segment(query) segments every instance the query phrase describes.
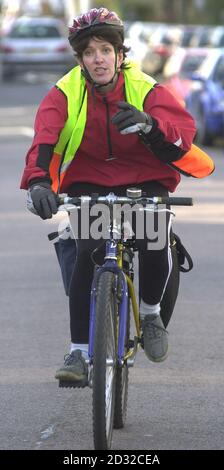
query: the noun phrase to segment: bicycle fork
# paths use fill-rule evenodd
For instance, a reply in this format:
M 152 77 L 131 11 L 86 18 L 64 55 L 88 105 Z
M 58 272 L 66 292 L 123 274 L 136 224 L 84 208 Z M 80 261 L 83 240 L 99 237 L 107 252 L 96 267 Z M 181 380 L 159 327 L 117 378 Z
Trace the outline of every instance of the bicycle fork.
M 122 365 L 126 361 L 128 367 L 133 367 L 138 347 L 141 342 L 141 336 L 139 316 L 139 310 L 137 304 L 133 283 L 129 276 L 125 274 L 118 268 L 116 264 L 110 263 L 110 266 L 99 268 L 97 275 L 94 278 L 91 291 L 90 314 L 89 339 L 89 352 L 88 350 L 89 357 L 88 364 L 91 366 L 93 362 L 94 334 L 95 310 L 97 287 L 98 279 L 102 272 L 108 270 L 113 271 L 116 276 L 115 292 L 119 302 L 119 314 L 118 316 L 119 320 L 117 358 L 118 364 Z M 129 340 L 129 345 L 127 353 L 125 355 L 125 341 L 127 330 L 127 323 L 129 295 L 130 295 L 131 303 L 133 311 L 136 334 L 133 340 Z M 108 359 L 108 366 L 112 366 L 111 359 Z

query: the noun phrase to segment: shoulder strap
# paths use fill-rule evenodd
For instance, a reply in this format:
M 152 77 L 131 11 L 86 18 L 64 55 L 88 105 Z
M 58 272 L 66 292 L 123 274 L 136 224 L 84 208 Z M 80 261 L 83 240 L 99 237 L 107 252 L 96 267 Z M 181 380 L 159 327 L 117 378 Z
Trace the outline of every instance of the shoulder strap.
M 174 243 L 176 246 L 179 264 L 179 267 L 180 271 L 185 273 L 191 271 L 193 267 L 193 261 L 190 255 L 186 249 L 183 245 L 178 235 L 174 233 L 173 235 L 174 237 Z M 189 267 L 184 267 L 184 265 L 187 260 L 188 266 Z

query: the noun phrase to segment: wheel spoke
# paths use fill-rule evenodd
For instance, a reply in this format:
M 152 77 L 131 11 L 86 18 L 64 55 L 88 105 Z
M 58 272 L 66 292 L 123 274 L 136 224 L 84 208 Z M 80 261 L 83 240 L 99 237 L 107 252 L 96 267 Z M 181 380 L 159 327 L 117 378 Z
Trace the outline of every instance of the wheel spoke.
M 111 417 L 112 403 L 112 399 L 114 375 L 114 367 L 107 367 L 106 378 L 106 388 L 105 392 L 106 408 L 106 432 L 108 436 L 110 429 Z
M 106 394 L 105 398 L 106 402 L 106 431 L 107 435 L 109 434 L 111 422 L 112 401 L 113 397 L 112 395 L 113 391 L 113 385 L 115 373 L 115 360 L 116 362 L 115 353 L 115 342 L 114 319 L 114 312 L 110 304 L 108 320 L 107 341 L 107 362 L 112 361 L 113 365 L 107 365 L 106 372 L 106 388 L 105 392 Z

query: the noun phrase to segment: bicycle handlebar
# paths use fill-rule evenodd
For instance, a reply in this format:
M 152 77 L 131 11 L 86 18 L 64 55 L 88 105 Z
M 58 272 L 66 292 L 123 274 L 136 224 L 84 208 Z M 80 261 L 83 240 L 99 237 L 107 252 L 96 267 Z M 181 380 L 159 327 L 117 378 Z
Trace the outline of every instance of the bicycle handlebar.
M 117 196 L 113 193 L 109 193 L 108 195 L 104 196 L 89 196 L 71 197 L 65 196 L 60 198 L 60 204 L 64 205 L 65 204 L 70 204 L 75 206 L 79 206 L 82 203 L 88 202 L 92 204 L 97 203 L 104 203 L 109 205 L 118 204 L 118 203 L 123 204 L 128 203 L 132 205 L 139 203 L 145 204 L 164 205 L 189 206 L 193 206 L 193 199 L 190 197 L 161 197 L 157 196 L 151 197 L 144 196 L 136 198 L 133 198 L 125 196 Z

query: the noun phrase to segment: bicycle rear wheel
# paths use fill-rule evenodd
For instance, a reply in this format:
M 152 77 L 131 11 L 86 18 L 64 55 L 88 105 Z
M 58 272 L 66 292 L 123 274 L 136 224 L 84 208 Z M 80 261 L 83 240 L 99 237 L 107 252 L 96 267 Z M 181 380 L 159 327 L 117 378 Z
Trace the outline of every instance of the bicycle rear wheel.
M 110 449 L 112 438 L 114 416 L 115 394 L 116 367 L 117 333 L 117 301 L 115 289 L 115 275 L 111 272 L 103 272 L 99 279 L 97 290 L 95 321 L 94 345 L 93 366 L 93 378 L 92 382 L 93 392 L 93 429 L 94 445 L 96 450 Z

